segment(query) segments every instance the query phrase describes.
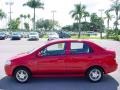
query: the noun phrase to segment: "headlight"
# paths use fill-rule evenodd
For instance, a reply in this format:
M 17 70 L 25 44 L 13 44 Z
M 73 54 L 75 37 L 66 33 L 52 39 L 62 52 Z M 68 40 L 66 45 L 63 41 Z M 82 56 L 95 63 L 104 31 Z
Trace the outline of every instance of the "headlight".
M 10 59 L 9 61 L 8 59 L 5 64 L 8 65 L 12 64 L 11 63 Z

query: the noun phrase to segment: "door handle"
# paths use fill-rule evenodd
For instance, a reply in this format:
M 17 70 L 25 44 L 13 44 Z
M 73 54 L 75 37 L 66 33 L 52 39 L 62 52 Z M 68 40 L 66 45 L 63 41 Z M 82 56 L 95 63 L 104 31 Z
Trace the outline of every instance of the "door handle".
M 92 58 L 92 56 L 88 56 L 88 58 Z

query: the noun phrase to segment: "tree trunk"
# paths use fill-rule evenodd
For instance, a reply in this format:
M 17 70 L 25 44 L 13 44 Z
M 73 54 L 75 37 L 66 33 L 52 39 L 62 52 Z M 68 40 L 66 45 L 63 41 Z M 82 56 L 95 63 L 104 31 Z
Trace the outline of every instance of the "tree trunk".
M 103 29 L 101 24 L 100 29 L 100 37 L 102 40 L 102 29 Z
M 107 27 L 109 30 L 109 18 L 107 21 Z
M 81 19 L 79 19 L 79 29 L 78 38 L 80 38 L 81 34 Z
M 35 32 L 36 27 L 35 29 L 35 7 L 34 9 L 34 13 L 33 24 L 33 29 Z
M 102 31 L 100 31 L 100 37 L 102 40 Z
M 115 25 L 115 29 L 118 30 L 118 11 L 115 11 L 116 15 L 116 20 Z
M 86 21 L 86 16 L 85 18 L 85 23 Z

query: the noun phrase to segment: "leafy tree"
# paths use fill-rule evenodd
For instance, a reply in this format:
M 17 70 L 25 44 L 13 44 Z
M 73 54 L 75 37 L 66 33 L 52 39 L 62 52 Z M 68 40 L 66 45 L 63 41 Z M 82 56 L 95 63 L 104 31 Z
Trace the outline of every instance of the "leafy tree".
M 88 22 L 84 22 L 80 23 L 82 24 L 82 29 L 81 27 L 82 31 L 92 31 L 91 28 L 91 24 Z
M 6 17 L 6 15 L 0 8 L 0 20 L 1 20 Z
M 90 20 L 91 22 L 91 27 L 92 31 L 99 31 L 100 33 L 101 39 L 102 37 L 102 33 L 104 29 L 105 25 L 104 27 L 104 22 L 102 18 L 98 17 L 96 13 L 92 13 L 91 16 Z
M 20 18 L 23 18 L 25 16 L 22 14 L 20 14 Z
M 35 22 L 35 12 L 36 8 L 39 8 L 43 9 L 44 7 L 43 8 L 44 4 L 39 0 L 29 0 L 29 1 L 22 5 L 27 6 L 29 6 L 27 7 L 33 8 L 34 12 L 33 25 L 33 30 L 35 30 L 35 25 L 36 27 Z
M 38 19 L 40 20 L 37 20 L 36 24 L 36 28 L 39 29 L 45 28 L 44 27 L 44 20 L 42 19 Z
M 47 30 L 51 30 L 52 29 L 54 25 L 52 20 L 50 20 L 46 19 L 45 21 L 44 19 L 44 29 Z
M 84 16 L 83 16 L 85 20 L 86 23 L 86 18 L 90 16 L 89 12 L 85 11 L 84 14 Z
M 72 27 L 71 25 L 70 28 L 73 32 L 73 30 L 76 32 L 78 32 L 79 28 L 79 23 L 73 23 Z
M 25 22 L 24 25 L 25 29 L 28 30 L 30 29 L 29 24 L 30 23 Z
M 62 30 L 64 30 L 64 31 L 73 31 L 73 25 L 67 25 L 62 27 Z M 78 26 L 78 25 L 76 25 L 76 23 L 74 25 L 76 25 L 74 28 L 74 30 L 76 31 L 76 27 L 78 31 L 78 28 L 76 26 Z M 78 23 L 77 24 L 78 24 Z
M 81 4 L 76 4 L 74 5 L 74 9 L 70 11 L 70 13 L 72 16 L 72 18 L 77 19 L 79 24 L 79 31 L 78 38 L 80 38 L 81 28 L 81 20 L 84 14 L 86 7 L 87 6 L 83 5 L 80 3 Z
M 110 11 L 115 11 L 116 19 L 115 24 L 114 22 L 115 26 L 115 29 L 118 30 L 118 27 L 119 23 L 118 25 L 119 15 L 120 8 L 120 4 L 119 0 L 117 0 L 113 1 L 113 4 L 111 6 Z
M 29 20 L 31 18 L 30 14 L 28 14 L 27 17 Z
M 109 25 L 111 19 L 112 21 L 113 15 L 111 15 L 109 10 L 106 10 L 105 13 L 106 17 L 104 18 L 107 19 L 107 27 L 109 30 Z
M 23 21 L 24 15 L 22 14 L 20 14 L 21 24 L 21 26 L 22 24 L 21 29 L 23 29 Z
M 25 21 L 26 19 L 30 19 L 30 14 L 24 15 L 26 14 L 20 14 L 20 18 L 23 19 L 24 19 L 24 21 L 22 25 L 24 24 L 24 28 L 26 29 L 26 25 L 28 24 L 30 23 Z M 28 25 L 28 26 L 29 26 L 30 25 Z
M 16 30 L 19 28 L 20 23 L 20 19 L 19 18 L 11 20 L 8 24 L 9 29 Z
M 44 19 L 39 19 L 36 23 L 36 28 L 40 28 L 46 30 L 46 31 L 51 30 L 52 30 L 53 26 L 57 27 L 58 26 L 58 22 L 56 21 L 55 20 L 53 25 L 53 21 L 48 19 L 42 20 Z

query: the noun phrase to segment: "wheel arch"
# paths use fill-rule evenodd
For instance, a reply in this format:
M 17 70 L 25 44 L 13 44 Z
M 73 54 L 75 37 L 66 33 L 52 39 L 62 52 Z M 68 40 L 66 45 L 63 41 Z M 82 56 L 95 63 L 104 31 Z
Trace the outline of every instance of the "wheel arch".
M 89 70 L 93 68 L 98 68 L 102 70 L 104 75 L 106 73 L 103 67 L 98 65 L 92 65 L 94 66 L 90 66 L 87 70 L 86 69 L 85 76 Z
M 13 69 L 12 75 L 14 75 L 14 73 L 17 69 L 22 68 L 27 69 L 32 76 L 32 73 L 30 69 L 28 67 L 21 65 L 22 66 L 18 66 Z

